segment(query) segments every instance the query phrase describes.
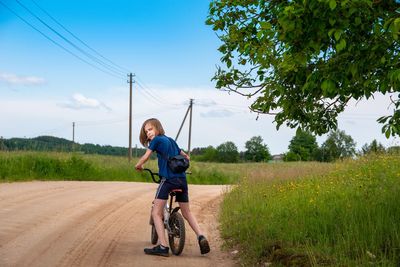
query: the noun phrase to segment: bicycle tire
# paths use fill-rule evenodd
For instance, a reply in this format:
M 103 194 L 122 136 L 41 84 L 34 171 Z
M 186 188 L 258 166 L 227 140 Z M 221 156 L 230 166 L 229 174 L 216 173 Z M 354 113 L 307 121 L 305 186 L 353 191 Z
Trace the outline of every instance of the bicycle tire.
M 170 227 L 171 231 L 168 235 L 169 239 L 169 243 L 171 251 L 174 255 L 179 255 L 182 253 L 185 243 L 185 225 L 184 220 L 182 216 L 179 212 L 175 212 L 171 214 L 171 215 L 168 222 Z
M 156 229 L 153 223 L 151 226 L 151 242 L 154 246 L 157 243 L 158 239 L 158 235 L 156 231 Z

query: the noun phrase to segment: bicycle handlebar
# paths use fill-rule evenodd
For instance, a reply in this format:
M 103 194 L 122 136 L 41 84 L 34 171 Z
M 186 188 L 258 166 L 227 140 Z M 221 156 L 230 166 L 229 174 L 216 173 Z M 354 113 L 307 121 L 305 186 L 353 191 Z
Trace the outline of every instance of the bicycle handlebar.
M 161 181 L 159 174 L 151 171 L 150 169 L 146 168 L 145 168 L 142 170 L 148 171 L 150 174 L 152 178 L 152 179 L 154 182 L 159 184 Z M 191 174 L 191 172 L 184 172 L 187 174 Z M 156 175 L 158 178 L 157 180 L 155 177 Z
M 152 172 L 150 169 L 146 168 L 142 169 L 149 172 L 151 176 L 153 181 L 156 183 L 160 183 L 161 180 L 159 174 L 157 173 Z M 156 175 L 158 178 L 157 180 L 155 177 Z

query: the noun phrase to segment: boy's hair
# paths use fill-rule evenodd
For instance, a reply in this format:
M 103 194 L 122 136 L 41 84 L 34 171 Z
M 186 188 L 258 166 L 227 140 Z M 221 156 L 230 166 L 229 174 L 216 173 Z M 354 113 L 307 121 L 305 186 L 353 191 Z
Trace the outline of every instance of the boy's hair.
M 148 147 L 149 143 L 145 129 L 146 124 L 150 123 L 155 129 L 159 136 L 160 135 L 164 135 L 165 133 L 165 132 L 159 120 L 155 118 L 149 118 L 151 119 L 147 119 L 143 124 L 141 128 L 140 135 L 140 141 L 143 146 Z

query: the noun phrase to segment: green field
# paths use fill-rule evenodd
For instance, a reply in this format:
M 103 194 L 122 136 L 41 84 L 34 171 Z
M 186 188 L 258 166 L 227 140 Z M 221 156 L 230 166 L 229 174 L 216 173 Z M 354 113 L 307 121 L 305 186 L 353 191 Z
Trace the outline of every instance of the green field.
M 400 260 L 400 156 L 372 156 L 357 160 L 351 160 L 323 166 L 327 173 L 322 175 L 307 171 L 308 164 L 300 164 L 296 167 L 288 166 L 279 170 L 274 173 L 276 179 L 263 179 L 258 176 L 248 176 L 240 181 L 239 185 L 225 195 L 220 216 L 222 227 L 222 234 L 228 246 L 238 250 L 241 262 L 245 267 L 268 263 L 272 266 L 399 266 Z M 295 179 L 293 174 L 304 173 Z
M 50 152 L 0 152 L 0 181 L 7 182 L 41 180 L 67 180 L 90 181 L 132 181 L 151 182 L 151 178 L 147 172 L 139 172 L 134 169 L 134 165 L 139 160 L 134 158 L 129 164 L 127 157 L 92 155 Z M 212 164 L 192 162 L 189 171 L 192 173 L 188 175 L 188 182 L 192 184 L 229 184 L 236 183 L 239 179 L 239 175 L 234 171 L 230 171 L 228 167 Z M 157 162 L 154 160 L 150 160 L 145 167 L 157 171 Z
M 251 163 L 229 164 L 192 162 L 188 182 L 194 184 L 233 184 L 231 191 L 225 193 L 220 213 L 221 231 L 227 248 L 238 250 L 238 255 L 241 265 L 246 266 L 264 265 L 273 266 L 399 266 L 400 258 L 400 156 L 378 155 L 335 163 L 296 162 L 288 163 Z M 0 182 L 9 182 L 39 180 L 152 181 L 147 173 L 134 171 L 135 158 L 129 164 L 127 158 L 121 157 L 60 153 L 19 152 L 0 152 Z M 150 161 L 145 166 L 156 171 L 156 161 Z

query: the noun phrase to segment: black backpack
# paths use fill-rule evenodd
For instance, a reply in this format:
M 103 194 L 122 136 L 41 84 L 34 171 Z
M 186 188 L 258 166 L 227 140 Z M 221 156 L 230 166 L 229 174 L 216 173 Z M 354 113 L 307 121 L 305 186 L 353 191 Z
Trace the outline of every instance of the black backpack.
M 167 164 L 170 169 L 173 173 L 182 173 L 186 171 L 189 167 L 190 166 L 189 161 L 187 158 L 181 155 L 180 154 L 175 156 L 169 157 L 167 155 L 163 154 L 162 155 L 167 162 Z M 167 137 L 170 142 L 171 147 L 173 144 L 170 138 L 168 137 Z

